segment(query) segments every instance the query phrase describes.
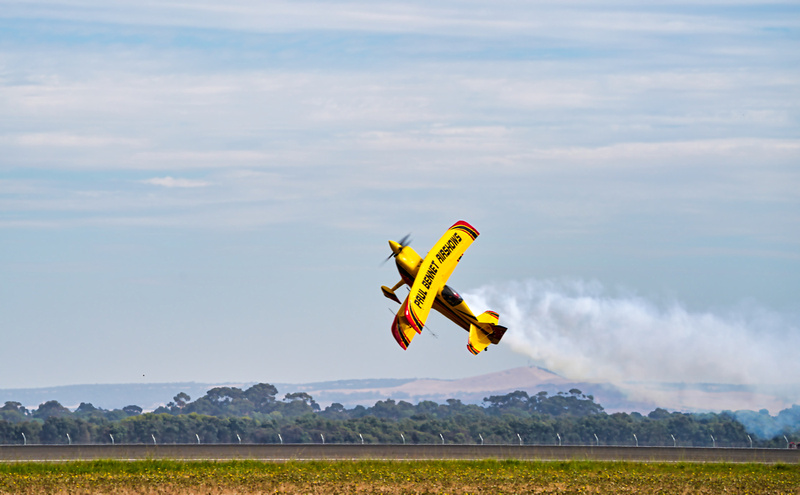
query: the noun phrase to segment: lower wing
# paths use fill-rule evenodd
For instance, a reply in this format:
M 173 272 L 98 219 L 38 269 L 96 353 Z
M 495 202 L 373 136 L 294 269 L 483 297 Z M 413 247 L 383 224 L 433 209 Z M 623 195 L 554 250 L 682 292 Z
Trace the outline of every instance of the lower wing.
M 392 334 L 399 345 L 405 350 L 408 346 L 413 338 L 417 333 L 413 327 L 409 323 L 406 317 L 406 310 L 408 299 L 406 297 L 406 301 L 401 305 L 395 317 L 391 328 Z

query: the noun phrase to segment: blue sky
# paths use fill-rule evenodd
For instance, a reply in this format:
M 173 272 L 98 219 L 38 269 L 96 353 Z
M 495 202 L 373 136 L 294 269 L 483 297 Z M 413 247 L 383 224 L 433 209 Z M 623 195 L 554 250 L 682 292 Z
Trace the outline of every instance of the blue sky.
M 191 381 L 301 382 L 351 378 L 402 377 L 457 378 L 534 363 L 578 379 L 644 378 L 685 381 L 774 382 L 780 372 L 758 373 L 760 366 L 781 360 L 798 339 L 800 276 L 800 9 L 795 2 L 585 2 L 199 2 L 0 1 L 0 388 L 96 383 Z M 466 334 L 443 319 L 431 318 L 431 329 L 403 353 L 388 331 L 395 308 L 377 289 L 398 280 L 392 264 L 378 265 L 389 252 L 386 241 L 410 233 L 422 254 L 450 224 L 462 218 L 482 232 L 453 276 L 450 284 L 477 302 L 512 312 L 508 343 L 475 358 L 465 350 Z M 757 352 L 739 368 L 654 368 L 648 355 L 635 357 L 633 368 L 605 370 L 569 338 L 598 339 L 617 328 L 626 329 L 601 358 L 613 364 L 623 342 L 653 355 L 676 333 L 681 346 L 737 343 Z M 575 315 L 592 303 L 610 313 L 531 329 L 549 295 L 566 296 Z M 647 323 L 622 307 L 649 307 Z

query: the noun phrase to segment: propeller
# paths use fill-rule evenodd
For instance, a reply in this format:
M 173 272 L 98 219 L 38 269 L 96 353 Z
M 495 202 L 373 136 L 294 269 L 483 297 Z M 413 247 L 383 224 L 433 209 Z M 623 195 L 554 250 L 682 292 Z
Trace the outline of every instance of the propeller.
M 392 258 L 397 256 L 402 249 L 407 246 L 411 243 L 410 237 L 410 233 L 404 236 L 398 243 L 400 247 L 397 253 L 393 252 L 380 264 L 383 265 Z
M 397 242 L 400 244 L 401 248 L 410 245 L 411 242 L 410 237 L 411 233 L 407 233 L 400 241 Z

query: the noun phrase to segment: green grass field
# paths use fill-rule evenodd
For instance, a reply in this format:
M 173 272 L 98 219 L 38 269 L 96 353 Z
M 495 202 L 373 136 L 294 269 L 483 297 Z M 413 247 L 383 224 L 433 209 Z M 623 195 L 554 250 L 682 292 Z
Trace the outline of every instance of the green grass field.
M 406 494 L 586 493 L 743 494 L 800 494 L 800 465 L 787 465 L 703 463 L 642 463 L 579 461 L 559 462 L 497 461 L 317 461 L 280 463 L 251 461 L 211 462 L 145 461 L 93 461 L 56 463 L 11 463 L 0 465 L 0 493 L 7 494 L 96 494 L 239 494 L 262 493 L 298 494 L 357 493 Z

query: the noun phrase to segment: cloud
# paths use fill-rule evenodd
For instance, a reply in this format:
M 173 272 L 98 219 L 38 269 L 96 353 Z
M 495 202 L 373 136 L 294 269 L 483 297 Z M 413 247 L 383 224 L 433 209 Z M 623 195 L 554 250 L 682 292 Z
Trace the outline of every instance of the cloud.
M 158 177 L 140 181 L 141 182 L 147 184 L 170 188 L 197 188 L 210 186 L 212 184 L 206 181 L 180 178 L 174 178 L 170 176 Z
M 146 143 L 142 140 L 116 136 L 81 135 L 64 132 L 53 132 L 49 133 L 37 133 L 23 134 L 12 136 L 0 137 L 0 143 L 5 143 L 14 144 L 23 147 L 30 147 L 34 148 L 43 147 L 92 148 L 117 146 L 132 147 L 137 147 L 142 146 Z
M 32 15 L 53 19 L 171 27 L 208 27 L 255 31 L 284 32 L 288 30 L 338 30 L 428 33 L 453 35 L 514 36 L 545 33 L 551 36 L 567 37 L 586 36 L 609 32 L 619 35 L 639 32 L 665 34 L 722 33 L 747 31 L 750 27 L 733 8 L 733 13 L 710 18 L 702 14 L 676 11 L 673 3 L 649 3 L 645 9 L 635 2 L 604 2 L 599 8 L 596 2 L 581 1 L 563 2 L 537 2 L 529 6 L 511 1 L 494 1 L 489 9 L 484 2 L 439 2 L 434 5 L 424 2 L 351 1 L 347 2 L 290 2 L 274 1 L 265 3 L 246 0 L 227 2 L 196 1 L 191 3 L 124 1 L 112 3 L 88 0 L 79 2 L 48 1 L 38 2 L 13 2 L 4 9 L 6 16 L 26 17 Z M 743 4 L 738 1 L 712 2 L 720 7 Z M 782 24 L 793 25 L 785 19 Z

